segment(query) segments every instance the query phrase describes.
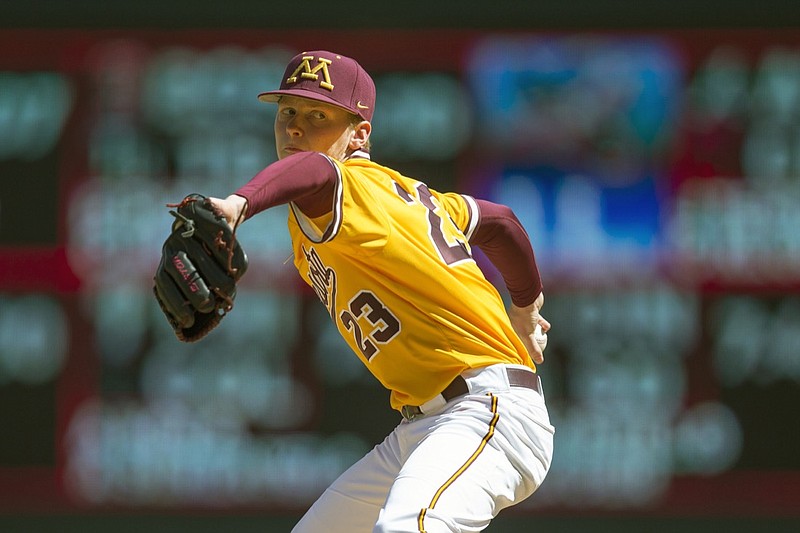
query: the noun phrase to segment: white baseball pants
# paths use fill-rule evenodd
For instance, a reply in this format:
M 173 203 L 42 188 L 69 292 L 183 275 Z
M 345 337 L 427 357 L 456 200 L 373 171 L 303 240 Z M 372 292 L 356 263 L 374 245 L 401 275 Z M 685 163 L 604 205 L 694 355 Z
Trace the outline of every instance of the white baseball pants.
M 464 373 L 470 392 L 451 401 L 434 411 L 411 421 L 403 420 L 384 441 L 346 471 L 324 492 L 293 529 L 293 533 L 412 533 L 481 532 L 501 510 L 527 498 L 540 486 L 551 465 L 554 429 L 551 425 L 543 396 L 531 389 L 510 387 L 502 364 Z

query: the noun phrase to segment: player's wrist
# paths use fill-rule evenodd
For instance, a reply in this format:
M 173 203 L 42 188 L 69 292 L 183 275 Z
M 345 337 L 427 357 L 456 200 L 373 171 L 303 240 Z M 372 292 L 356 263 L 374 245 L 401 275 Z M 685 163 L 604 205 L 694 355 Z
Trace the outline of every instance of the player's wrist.
M 246 216 L 248 202 L 246 198 L 237 194 L 232 194 L 225 198 L 226 206 L 226 216 L 229 222 L 233 226 L 235 226 L 242 222 Z

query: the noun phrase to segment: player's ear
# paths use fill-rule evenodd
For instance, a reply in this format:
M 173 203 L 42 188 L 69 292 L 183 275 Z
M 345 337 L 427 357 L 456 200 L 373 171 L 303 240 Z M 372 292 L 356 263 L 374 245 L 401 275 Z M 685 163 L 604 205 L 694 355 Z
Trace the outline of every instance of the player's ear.
M 371 134 L 371 123 L 367 121 L 362 121 L 353 125 L 353 132 L 350 140 L 349 147 L 352 150 L 356 150 L 363 149 L 367 146 L 370 134 Z

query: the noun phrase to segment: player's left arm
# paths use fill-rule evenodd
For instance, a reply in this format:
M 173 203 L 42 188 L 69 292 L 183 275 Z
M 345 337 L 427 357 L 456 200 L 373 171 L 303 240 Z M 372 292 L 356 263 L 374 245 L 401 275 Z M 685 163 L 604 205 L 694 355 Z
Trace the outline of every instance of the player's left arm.
M 224 199 L 211 198 L 212 203 L 223 213 L 230 224 L 248 219 L 260 212 L 272 207 L 290 202 L 298 206 L 302 212 L 311 217 L 321 216 L 333 208 L 334 191 L 338 177 L 338 173 L 334 164 L 326 155 L 314 152 L 302 152 L 273 163 L 262 170 L 246 184 Z
M 550 328 L 550 323 L 540 315 L 540 311 L 544 303 L 543 286 L 530 239 L 526 231 L 512 210 L 507 206 L 475 198 L 474 204 L 479 212 L 471 215 L 477 217 L 477 223 L 470 235 L 470 244 L 479 247 L 500 273 L 508 290 L 512 303 L 508 311 L 512 326 L 525 345 L 534 362 L 543 363 L 543 345 L 537 342 L 537 324 L 545 334 Z

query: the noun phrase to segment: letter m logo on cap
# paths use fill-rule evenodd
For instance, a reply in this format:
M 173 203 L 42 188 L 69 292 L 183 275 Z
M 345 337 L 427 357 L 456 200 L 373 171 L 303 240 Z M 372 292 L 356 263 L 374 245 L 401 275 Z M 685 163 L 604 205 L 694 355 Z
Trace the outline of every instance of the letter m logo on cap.
M 292 84 L 297 82 L 298 78 L 317 81 L 320 76 L 318 72 L 322 71 L 322 79 L 319 83 L 320 87 L 331 91 L 335 88 L 331 81 L 328 67 L 333 61 L 321 57 L 317 59 L 317 64 L 312 68 L 311 63 L 315 58 L 312 56 L 303 56 L 302 60 L 290 77 L 286 79 L 286 84 Z

